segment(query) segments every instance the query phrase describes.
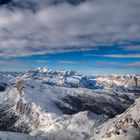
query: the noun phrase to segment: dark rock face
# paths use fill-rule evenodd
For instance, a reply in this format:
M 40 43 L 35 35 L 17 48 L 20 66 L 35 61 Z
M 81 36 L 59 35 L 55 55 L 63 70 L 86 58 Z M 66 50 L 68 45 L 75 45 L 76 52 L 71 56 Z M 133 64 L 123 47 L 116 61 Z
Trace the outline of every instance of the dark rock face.
M 89 79 L 86 77 L 82 77 L 79 82 L 79 85 L 84 88 L 93 89 L 97 89 L 99 87 L 96 87 L 96 81 L 93 81 Z M 101 88 L 101 87 L 100 86 L 100 88 Z
M 73 96 L 69 96 L 65 98 L 64 98 L 62 102 L 63 103 L 56 103 L 57 107 L 60 108 L 61 111 L 65 114 L 67 114 L 72 115 L 77 113 L 81 111 L 87 111 L 87 110 L 92 112 L 98 115 L 105 115 L 109 117 L 109 118 L 113 118 L 115 115 L 123 113 L 127 107 L 122 105 L 122 104 L 115 106 L 117 105 L 107 102 L 108 101 L 100 102 L 96 101 L 96 99 L 87 97 L 88 98 L 84 97 L 84 98 L 80 96 L 78 97 Z M 134 102 L 129 100 L 128 99 L 127 104 L 130 105 Z M 64 106 L 65 103 L 69 105 L 68 106 Z M 124 103 L 125 105 L 125 102 Z
M 0 107 L 0 131 L 8 131 L 13 132 L 24 133 L 28 134 L 30 131 L 30 129 L 27 124 L 24 123 L 24 122 L 19 125 L 15 127 L 15 123 L 19 120 L 19 115 L 26 115 L 30 117 L 31 117 L 32 113 L 30 109 L 28 107 L 26 103 L 25 105 L 22 101 L 22 99 L 18 101 L 16 106 L 16 110 L 19 114 L 17 116 L 16 112 L 10 111 L 12 106 L 13 107 L 16 105 L 12 104 L 9 105 L 7 104 L 2 107 Z
M 7 83 L 0 82 L 0 92 L 2 91 L 6 91 L 5 90 L 7 86 Z
M 8 108 L 9 110 L 10 106 L 6 105 L 4 109 L 0 108 L 0 131 L 8 131 L 17 132 L 16 127 L 15 129 L 14 125 L 16 122 L 18 118 L 15 114 L 7 111 Z

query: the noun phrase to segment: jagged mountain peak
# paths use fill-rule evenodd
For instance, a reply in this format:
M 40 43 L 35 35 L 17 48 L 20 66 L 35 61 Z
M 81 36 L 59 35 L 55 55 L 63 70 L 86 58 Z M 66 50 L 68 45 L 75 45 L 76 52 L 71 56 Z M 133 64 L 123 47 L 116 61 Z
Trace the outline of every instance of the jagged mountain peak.
M 37 73 L 41 75 L 41 74 L 45 74 L 46 76 L 50 76 L 49 75 L 53 77 L 54 76 L 59 76 L 66 77 L 70 76 L 68 77 L 72 76 L 76 76 L 79 75 L 79 76 L 81 75 L 77 72 L 72 70 L 64 70 L 66 69 L 58 70 L 52 70 L 45 67 L 40 67 L 34 70 L 30 70 L 24 73 L 26 74 L 33 73 Z

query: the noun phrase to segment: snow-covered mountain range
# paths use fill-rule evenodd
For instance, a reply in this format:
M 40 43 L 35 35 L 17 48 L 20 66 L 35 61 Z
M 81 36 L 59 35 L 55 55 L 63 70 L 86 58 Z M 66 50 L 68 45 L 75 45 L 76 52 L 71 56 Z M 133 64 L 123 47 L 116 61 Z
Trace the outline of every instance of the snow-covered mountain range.
M 90 75 L 80 74 L 75 71 L 61 70 L 52 70 L 45 68 L 39 68 L 37 69 L 19 73 L 1 72 L 0 74 L 1 78 L 0 81 L 2 82 L 7 81 L 11 83 L 16 81 L 25 80 L 34 80 L 39 81 L 43 84 L 47 84 L 47 85 L 63 87 L 76 88 L 98 89 L 109 89 L 134 90 L 139 89 L 140 85 L 140 75 L 116 75 L 110 74 L 94 75 Z
M 0 130 L 5 131 L 16 132 L 15 135 L 21 135 L 17 133 L 26 133 L 32 135 L 31 139 L 52 140 L 120 140 L 131 140 L 131 133 L 139 140 L 140 124 L 139 122 L 140 118 L 139 102 L 140 92 L 139 81 L 140 75 L 88 75 L 80 74 L 74 71 L 58 70 L 50 70 L 46 68 L 37 68 L 39 69 L 16 73 L 12 72 L 0 72 Z M 0 137 L 4 135 L 7 137 L 10 135 L 9 133 L 1 132 Z M 116 115 L 123 113 L 122 115 L 116 116 Z M 10 134 L 14 135 L 14 133 Z

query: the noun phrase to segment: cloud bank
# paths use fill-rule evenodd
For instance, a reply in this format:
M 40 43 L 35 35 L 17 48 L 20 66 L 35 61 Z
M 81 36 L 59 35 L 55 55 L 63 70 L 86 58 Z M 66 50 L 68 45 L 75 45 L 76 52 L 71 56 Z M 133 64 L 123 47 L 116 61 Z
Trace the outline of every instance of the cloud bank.
M 52 1 L 48 0 L 15 0 L 17 3 L 17 5 L 11 4 L 5 5 L 0 7 L 0 58 L 8 57 L 27 56 L 40 54 L 53 53 L 65 52 L 85 50 L 92 49 L 95 47 L 100 46 L 111 45 L 115 43 L 131 42 L 140 40 L 140 19 L 139 17 L 140 1 L 138 0 L 89 0 L 80 3 L 80 2 L 75 5 L 68 3 L 67 1 L 59 3 L 60 0 L 55 0 L 57 4 L 52 4 Z

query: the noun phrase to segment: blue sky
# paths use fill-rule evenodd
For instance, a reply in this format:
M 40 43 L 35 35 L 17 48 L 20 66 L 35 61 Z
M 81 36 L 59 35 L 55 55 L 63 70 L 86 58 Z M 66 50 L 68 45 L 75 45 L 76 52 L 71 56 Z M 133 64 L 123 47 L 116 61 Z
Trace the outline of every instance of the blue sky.
M 28 4 L 28 0 L 23 0 L 23 4 L 28 6 L 18 6 L 20 1 L 14 0 L 16 7 L 12 4 L 10 8 L 6 5 L 0 7 L 0 71 L 22 71 L 39 67 L 47 67 L 51 69 L 66 69 L 75 70 L 86 73 L 140 73 L 140 20 L 139 16 L 140 10 L 140 0 L 125 0 L 121 1 L 111 0 L 92 0 L 83 2 L 79 2 L 76 6 L 67 2 L 67 0 L 58 4 L 49 3 L 49 0 L 41 0 L 42 2 L 31 0 L 33 2 Z
M 87 73 L 116 73 L 120 74 L 125 73 L 140 73 L 140 52 L 139 43 L 138 43 L 134 46 L 133 42 L 133 48 L 130 44 L 130 46 L 121 45 L 105 46 L 97 47 L 97 48 L 93 50 L 83 51 L 78 51 L 62 53 L 47 54 L 39 55 L 26 56 L 9 58 L 5 58 L 0 61 L 5 63 L 1 63 L 1 70 L 14 71 L 22 71 L 30 69 L 32 69 L 40 67 L 47 67 L 51 69 L 65 69 L 76 70 L 80 72 Z

